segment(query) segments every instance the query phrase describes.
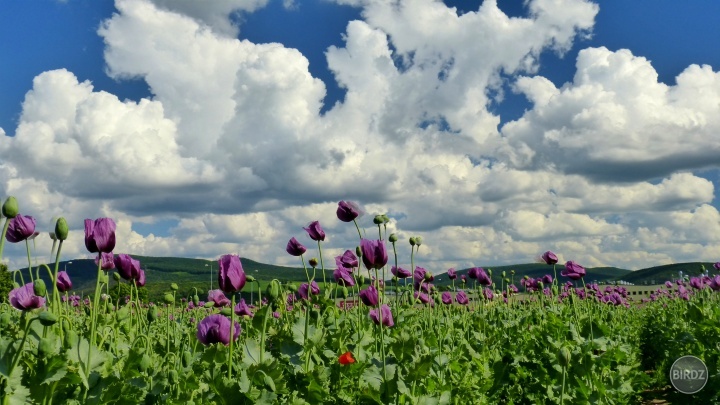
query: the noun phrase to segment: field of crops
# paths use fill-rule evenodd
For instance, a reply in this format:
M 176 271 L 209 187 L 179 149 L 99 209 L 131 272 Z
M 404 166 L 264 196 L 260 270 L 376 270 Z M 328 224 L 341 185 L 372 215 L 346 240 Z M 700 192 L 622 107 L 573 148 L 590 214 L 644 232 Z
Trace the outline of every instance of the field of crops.
M 146 281 L 139 262 L 124 254 L 114 254 L 116 224 L 109 217 L 85 221 L 85 246 L 99 258 L 95 294 L 88 297 L 75 296 L 68 274 L 45 266 L 32 269 L 33 280 L 17 280 L 6 302 L 0 305 L 0 389 L 3 404 L 552 404 L 637 404 L 668 397 L 674 403 L 720 404 L 720 262 L 704 276 L 667 284 L 645 300 L 634 300 L 623 287 L 584 284 L 585 269 L 574 261 L 559 265 L 552 251 L 542 255 L 549 268 L 546 277 L 516 280 L 512 274 L 503 274 L 500 286 L 481 268 L 470 269 L 467 280 L 448 271 L 455 291 L 439 293 L 433 286 L 433 274 L 410 259 L 412 271 L 397 266 L 396 237 L 383 232 L 388 217 L 376 216 L 379 240 L 364 239 L 356 222 L 356 205 L 342 201 L 338 206 L 337 219 L 357 225 L 360 246 L 331 260 L 322 256 L 323 229 L 316 221 L 305 228 L 308 238 L 317 243 L 317 258 L 306 259 L 307 248 L 293 237 L 285 249 L 304 266 L 307 282 L 295 287 L 271 282 L 255 303 L 237 302 L 236 294 L 257 281 L 244 273 L 238 256 L 224 255 L 218 262 L 218 287 L 207 297 L 176 297 L 177 285 L 169 285 L 163 302 L 143 302 L 134 294 L 114 302 L 108 294 L 113 279 L 130 285 L 133 292 Z M 675 359 L 685 355 L 695 355 L 707 365 L 709 379 L 703 389 L 692 395 L 678 394 L 670 387 L 669 370 Z M 18 214 L 17 202 L 10 197 L 3 206 L 4 223 L 0 251 L 1 260 L 4 242 L 24 242 L 36 232 L 34 218 Z M 61 217 L 52 236 L 57 242 L 57 263 L 69 228 Z M 39 271 L 52 273 L 52 286 L 37 281 Z M 333 279 L 314 278 L 324 268 L 334 268 Z M 422 246 L 422 238 L 409 238 L 413 254 Z M 530 293 L 530 299 L 512 299 L 519 291 Z

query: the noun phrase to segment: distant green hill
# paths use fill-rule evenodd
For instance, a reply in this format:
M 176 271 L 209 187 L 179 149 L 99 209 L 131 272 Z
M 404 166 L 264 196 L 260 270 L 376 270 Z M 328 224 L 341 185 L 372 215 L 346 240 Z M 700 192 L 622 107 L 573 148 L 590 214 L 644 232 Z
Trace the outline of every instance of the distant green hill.
M 146 272 L 148 292 L 150 299 L 159 300 L 165 292 L 170 290 L 170 283 L 178 283 L 178 297 L 185 297 L 193 292 L 193 287 L 197 289 L 201 298 L 204 299 L 212 281 L 213 288 L 217 288 L 217 261 L 190 258 L 133 256 Z M 635 271 L 613 267 L 587 268 L 586 283 L 595 282 L 610 282 L 621 280 L 636 284 L 662 283 L 666 280 L 676 279 L 680 270 L 686 275 L 694 276 L 701 273 L 703 264 L 714 275 L 713 263 L 692 262 L 658 266 Z M 300 283 L 306 280 L 303 268 L 279 266 L 261 263 L 245 258 L 240 258 L 245 272 L 260 281 L 262 289 L 271 279 L 277 279 L 284 283 L 289 282 Z M 97 269 L 93 259 L 75 259 L 60 262 L 60 270 L 66 269 L 74 283 L 73 291 L 78 294 L 90 294 L 94 291 Z M 517 286 L 524 275 L 535 278 L 541 277 L 547 274 L 553 275 L 553 267 L 542 263 L 528 263 L 503 266 L 488 266 L 482 268 L 492 271 L 492 278 L 497 285 L 501 285 L 501 275 L 504 270 L 507 278 L 511 278 Z M 436 273 L 435 285 L 446 286 L 452 284 L 445 274 Z M 328 281 L 333 281 L 334 262 L 326 260 L 327 267 L 326 274 Z M 565 266 L 559 263 L 556 267 L 558 277 L 565 281 L 560 275 Z M 45 270 L 41 269 L 41 276 L 49 286 L 49 279 Z M 26 269 L 21 269 L 26 281 L 30 279 Z M 457 270 L 458 275 L 467 274 L 469 269 Z M 316 280 L 322 280 L 322 275 L 319 269 L 316 274 Z M 242 294 L 249 295 L 249 286 L 246 286 Z M 212 279 L 209 271 L 212 264 Z M 515 274 L 511 277 L 511 270 L 515 270 Z M 111 281 L 111 287 L 115 286 L 115 282 Z

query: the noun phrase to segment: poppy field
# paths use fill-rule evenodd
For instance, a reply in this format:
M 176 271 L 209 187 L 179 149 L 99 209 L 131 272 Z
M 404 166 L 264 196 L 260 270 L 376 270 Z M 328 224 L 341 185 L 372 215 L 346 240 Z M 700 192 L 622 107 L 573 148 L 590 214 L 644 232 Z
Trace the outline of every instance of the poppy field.
M 454 281 L 452 291 L 439 292 L 433 285 L 434 273 L 414 260 L 424 241 L 419 237 L 410 237 L 409 268 L 401 266 L 396 252 L 398 236 L 386 232 L 387 216 L 373 217 L 378 239 L 368 239 L 360 230 L 361 209 L 352 202 L 340 201 L 336 217 L 358 231 L 358 245 L 331 259 L 321 255 L 325 232 L 316 220 L 303 229 L 310 248 L 292 236 L 285 249 L 303 265 L 307 282 L 297 285 L 271 282 L 254 303 L 240 299 L 238 293 L 258 281 L 246 274 L 237 255 L 223 255 L 218 261 L 218 289 L 202 295 L 178 296 L 179 286 L 169 283 L 162 302 L 142 302 L 136 288 L 145 284 L 145 275 L 137 259 L 115 251 L 115 223 L 111 218 L 85 219 L 85 247 L 96 256 L 97 278 L 94 294 L 80 297 L 72 291 L 72 276 L 58 269 L 63 247 L 70 229 L 62 217 L 51 234 L 55 264 L 32 267 L 28 248 L 29 281 L 15 277 L 13 289 L 0 305 L 0 393 L 4 404 L 503 404 L 638 404 L 672 392 L 668 371 L 675 360 L 684 355 L 695 355 L 707 365 L 709 380 L 703 389 L 693 395 L 677 394 L 687 403 L 720 404 L 720 263 L 703 276 L 670 282 L 642 301 L 634 300 L 623 287 L 584 284 L 585 267 L 571 260 L 561 265 L 553 251 L 541 255 L 549 270 L 544 278 L 515 278 L 513 273 L 503 274 L 501 286 L 493 283 L 490 270 L 475 267 L 466 272 L 437 268 Z M 0 261 L 5 243 L 26 243 L 35 233 L 35 218 L 20 214 L 17 201 L 12 196 L 3 203 Z M 119 283 L 128 283 L 133 294 L 113 302 L 108 292 Z M 49 272 L 53 285 L 46 285 L 38 275 Z M 332 279 L 317 276 L 327 269 L 334 269 Z

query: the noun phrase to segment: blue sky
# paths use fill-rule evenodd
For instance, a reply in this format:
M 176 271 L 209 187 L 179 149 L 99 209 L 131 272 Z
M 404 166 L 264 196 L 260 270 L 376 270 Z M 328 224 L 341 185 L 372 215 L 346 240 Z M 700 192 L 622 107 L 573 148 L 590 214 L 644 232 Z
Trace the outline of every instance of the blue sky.
M 5 0 L 0 21 L 0 113 L 0 195 L 16 195 L 43 227 L 55 215 L 67 215 L 81 239 L 83 217 L 112 216 L 119 221 L 119 249 L 132 253 L 213 258 L 228 252 L 278 264 L 291 261 L 282 250 L 290 236 L 306 237 L 301 227 L 318 218 L 329 231 L 328 250 L 339 252 L 356 244 L 352 231 L 334 218 L 334 207 L 341 198 L 359 201 L 366 207 L 365 227 L 372 228 L 372 213 L 392 212 L 392 229 L 405 237 L 419 233 L 426 239 L 425 262 L 439 267 L 524 262 L 550 248 L 581 263 L 636 268 L 668 262 L 717 259 L 720 249 L 718 203 L 720 56 L 719 2 L 545 0 L 528 1 L 404 1 L 396 8 L 383 1 L 303 1 L 229 0 L 201 8 L 189 1 L 144 0 L 100 1 L 81 0 L 25 2 Z M 23 257 L 21 248 L 9 249 L 10 261 Z M 84 256 L 81 243 L 66 254 Z

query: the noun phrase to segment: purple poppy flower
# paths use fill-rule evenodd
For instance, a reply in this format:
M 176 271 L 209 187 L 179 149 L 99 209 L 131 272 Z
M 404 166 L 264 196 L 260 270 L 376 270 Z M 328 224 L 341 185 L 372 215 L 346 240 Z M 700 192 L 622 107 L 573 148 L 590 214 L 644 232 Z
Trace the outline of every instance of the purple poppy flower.
M 201 321 L 198 325 L 197 337 L 199 341 L 205 345 L 217 343 L 222 343 L 227 346 L 230 342 L 230 337 L 231 321 L 225 316 L 218 314 L 214 314 L 208 316 Z M 241 331 L 239 323 L 235 322 L 233 330 L 233 341 L 237 340 Z
M 146 278 L 145 271 L 141 269 L 140 269 L 138 273 L 138 276 L 136 280 L 136 284 L 138 287 L 142 287 L 145 286 L 146 282 Z
M 392 266 L 391 268 L 391 273 L 397 277 L 397 278 L 402 279 L 407 278 L 413 275 L 409 270 L 400 267 Z
M 712 290 L 716 291 L 720 290 L 720 275 L 716 275 L 716 276 L 710 278 L 710 280 L 708 284 Z
M 300 256 L 306 252 L 306 248 L 299 242 L 297 241 L 295 237 L 292 237 L 289 241 L 286 247 L 286 251 L 291 255 L 296 256 Z
M 696 289 L 700 289 L 704 288 L 704 284 L 702 279 L 697 277 L 692 277 L 690 280 L 690 286 Z
M 665 284 L 666 288 L 671 289 L 673 288 L 673 283 L 670 281 L 666 281 Z
M 345 267 L 339 267 L 333 272 L 333 276 L 337 284 L 343 286 L 351 287 L 356 284 L 354 279 L 350 273 Z
M 366 305 L 372 307 L 377 307 L 379 300 L 378 292 L 372 284 L 367 289 L 360 291 L 359 295 L 362 302 Z
M 478 281 L 479 284 L 486 286 L 492 285 L 492 281 L 488 274 L 481 268 L 476 268 L 476 277 Z
M 115 268 L 114 259 L 114 254 L 111 252 L 104 252 L 100 253 L 100 257 L 96 256 L 94 260 L 96 265 L 98 265 L 100 260 L 102 260 L 101 269 L 107 271 Z
M 394 323 L 390 307 L 386 304 L 384 304 L 378 309 L 373 309 L 369 311 L 369 316 L 374 323 L 378 325 L 381 324 L 386 327 L 390 327 L 394 326 Z
M 211 290 L 208 294 L 208 302 L 213 302 L 215 307 L 224 307 L 230 305 L 231 301 L 225 295 L 221 289 L 217 289 L 215 290 Z
M 130 255 L 124 254 L 119 254 L 114 257 L 114 263 L 115 267 L 122 278 L 126 280 L 137 280 L 139 277 L 141 268 L 140 267 L 140 261 L 133 259 Z
M 561 273 L 562 276 L 572 278 L 570 279 L 576 280 L 580 279 L 586 275 L 586 271 L 584 267 L 572 261 L 567 261 L 565 265 L 565 269 Z
M 241 299 L 237 304 L 234 309 L 236 315 L 241 316 L 248 316 L 252 318 L 254 314 L 251 310 L 246 304 L 244 299 Z
M 434 281 L 434 276 L 424 268 L 417 266 L 416 267 L 413 273 L 413 280 L 415 284 L 418 284 L 424 281 L 425 283 L 429 282 Z
M 232 255 L 228 254 L 221 257 L 218 262 L 219 266 L 218 275 L 218 283 L 222 291 L 226 293 L 232 293 L 242 290 L 246 282 L 246 275 L 243 269 L 240 259 L 237 255 Z
M 116 224 L 111 218 L 99 218 L 94 220 L 89 219 L 85 219 L 85 244 L 88 251 L 92 253 L 104 252 L 105 253 L 112 252 L 116 243 L 115 230 L 116 232 Z
M 281 315 L 280 314 L 280 313 L 276 311 L 272 313 L 272 316 L 277 319 L 279 319 Z
M 373 240 L 361 239 L 362 260 L 365 266 L 368 270 L 373 269 L 380 269 L 385 266 L 388 260 L 387 251 L 386 252 L 385 242 L 381 240 Z
M 68 291 L 72 289 L 72 283 L 66 271 L 61 271 L 57 273 L 57 278 L 56 283 L 58 291 L 63 292 L 64 292 Z
M 299 286 L 298 291 L 299 294 L 303 300 L 309 300 L 309 294 L 318 295 L 320 292 L 318 284 L 313 280 L 309 286 L 308 283 L 304 283 Z
M 455 280 L 457 277 L 456 269 L 454 268 L 449 268 L 447 272 L 448 278 L 451 280 Z
M 358 204 L 348 201 L 340 201 L 338 204 L 338 208 L 336 212 L 338 219 L 344 222 L 351 222 L 363 213 Z
M 720 271 L 720 262 L 715 262 L 717 263 L 714 263 L 713 267 L 715 268 L 713 269 Z
M 491 300 L 494 298 L 494 294 L 493 293 L 489 288 L 485 288 L 483 291 L 483 294 L 486 300 Z
M 335 257 L 336 265 L 338 267 L 342 267 L 347 269 L 351 271 L 354 268 L 358 267 L 358 259 L 354 253 L 350 250 L 346 250 L 343 255 Z
M 419 300 L 421 303 L 426 304 L 430 303 L 432 301 L 428 294 L 419 291 L 415 291 L 414 296 L 415 300 Z
M 425 293 L 429 293 L 432 289 L 434 287 L 432 283 L 428 283 L 416 282 L 413 284 L 414 290 L 419 291 L 421 291 Z
M 458 303 L 459 304 L 464 305 L 468 305 L 469 301 L 469 300 L 465 292 L 461 291 L 460 291 L 456 293 L 455 299 Z
M 39 308 L 45 306 L 45 298 L 34 294 L 34 283 L 29 283 L 22 286 L 11 290 L 9 294 L 9 301 L 12 306 L 19 310 L 29 310 Z
M 542 280 L 543 284 L 552 284 L 553 282 L 553 278 L 550 274 L 546 274 L 546 275 L 542 277 Z
M 309 224 L 307 228 L 303 228 L 308 234 L 312 240 L 317 241 L 324 241 L 326 236 L 324 231 L 320 225 L 318 221 L 314 221 Z
M 452 304 L 453 300 L 452 296 L 450 292 L 449 292 L 446 291 L 442 293 L 441 298 L 443 304 L 448 305 Z
M 18 215 L 11 219 L 9 219 L 9 223 L 6 235 L 6 241 L 13 243 L 17 243 L 26 240 L 35 234 L 36 220 L 31 216 L 26 216 L 18 214 Z
M 519 291 L 519 289 L 514 284 L 510 284 L 508 287 L 511 293 L 515 293 L 516 295 Z
M 541 257 L 544 262 L 549 265 L 553 265 L 557 263 L 558 261 L 558 257 L 551 251 L 546 251 Z

